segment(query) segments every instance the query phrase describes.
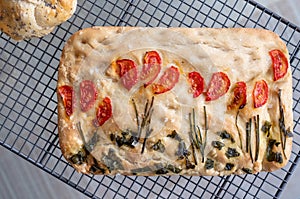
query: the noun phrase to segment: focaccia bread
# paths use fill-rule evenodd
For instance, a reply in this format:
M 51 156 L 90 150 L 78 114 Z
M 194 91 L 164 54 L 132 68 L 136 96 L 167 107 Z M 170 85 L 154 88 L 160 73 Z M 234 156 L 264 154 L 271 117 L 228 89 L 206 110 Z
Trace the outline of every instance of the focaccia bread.
M 84 173 L 105 174 L 141 175 L 145 176 L 166 174 L 195 175 L 220 175 L 254 173 L 262 171 L 273 171 L 286 165 L 291 154 L 293 121 L 292 114 L 292 78 L 289 62 L 289 55 L 285 44 L 275 33 L 260 29 L 160 28 L 122 27 L 93 27 L 77 32 L 67 41 L 61 57 L 57 83 L 59 140 L 63 155 L 77 171 Z
M 76 9 L 77 4 L 77 0 L 32 0 L 28 1 L 24 0 L 0 0 L 0 30 L 8 35 L 12 38 L 16 40 L 20 40 L 27 39 L 34 37 L 40 37 L 49 34 L 54 28 L 56 26 L 67 20 L 72 16 Z

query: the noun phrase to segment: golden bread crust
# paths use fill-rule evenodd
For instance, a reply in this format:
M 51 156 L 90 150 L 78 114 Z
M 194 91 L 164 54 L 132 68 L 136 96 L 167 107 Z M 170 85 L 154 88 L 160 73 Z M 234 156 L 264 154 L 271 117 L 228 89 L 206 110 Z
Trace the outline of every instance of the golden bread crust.
M 58 90 L 58 121 L 60 145 L 64 156 L 78 171 L 83 173 L 137 175 L 177 174 L 184 175 L 221 175 L 251 173 L 256 173 L 262 171 L 273 171 L 287 165 L 292 149 L 292 140 L 290 131 L 293 127 L 292 100 L 292 75 L 289 67 L 284 77 L 276 81 L 273 80 L 272 62 L 269 52 L 275 49 L 280 50 L 288 60 L 289 55 L 285 44 L 275 33 L 260 29 L 237 28 L 227 29 L 193 28 L 151 28 L 129 27 L 94 27 L 82 30 L 76 33 L 67 41 L 62 54 L 59 68 L 57 89 L 65 85 L 73 86 L 76 98 L 74 108 L 74 112 L 70 117 L 66 113 L 62 97 Z M 150 123 L 154 126 L 151 136 L 145 140 L 145 152 L 141 153 L 144 137 L 134 147 L 118 146 L 114 132 L 123 132 L 127 129 L 135 129 L 134 109 L 131 103 L 133 98 L 138 104 L 138 110 L 142 110 L 145 99 L 152 99 L 149 90 L 137 86 L 129 91 L 123 88 L 115 69 L 115 61 L 122 58 L 129 58 L 135 61 L 140 68 L 143 63 L 144 53 L 151 50 L 158 51 L 163 60 L 162 67 L 166 67 L 172 64 L 179 68 L 180 76 L 178 85 L 170 92 L 163 94 L 155 95 L 153 117 Z M 198 70 L 203 76 L 207 87 L 212 74 L 221 71 L 227 74 L 231 83 L 229 90 L 225 95 L 214 101 L 205 101 L 205 92 L 197 98 L 190 97 L 185 81 L 186 73 L 193 70 Z M 80 110 L 79 86 L 81 81 L 86 79 L 94 81 L 98 94 L 95 105 L 92 109 L 83 114 Z M 103 126 L 96 127 L 92 124 L 96 114 L 97 105 L 107 96 L 111 97 L 113 107 L 112 116 Z M 247 84 L 247 104 L 239 110 L 228 110 L 227 106 L 232 98 L 235 83 L 242 81 Z M 189 114 L 193 114 L 191 110 L 195 110 L 195 117 L 206 143 L 203 152 L 199 149 L 193 150 L 193 144 L 189 136 Z M 263 79 L 268 84 L 269 96 L 267 103 L 261 107 L 254 109 L 253 90 L 256 82 Z M 188 153 L 185 157 L 178 157 L 178 146 L 184 142 Z M 165 145 L 164 153 L 155 151 L 152 146 L 159 141 Z M 87 148 L 87 144 L 95 133 L 99 138 L 92 148 Z M 78 156 L 79 151 L 84 151 L 85 155 L 84 161 L 74 162 L 74 157 Z M 286 136 L 280 126 L 279 121 L 282 115 L 279 109 L 283 109 L 285 130 Z M 270 136 L 262 130 L 267 121 L 271 123 Z M 177 132 L 180 138 L 176 140 L 170 136 L 173 131 Z M 217 141 L 225 145 L 219 149 L 212 145 Z M 224 138 L 219 134 L 225 131 L 230 135 L 230 139 Z M 247 129 L 251 118 L 251 131 Z M 247 137 L 247 131 L 252 135 Z M 111 161 L 116 164 L 110 166 Z M 138 94 L 143 91 L 143 95 Z

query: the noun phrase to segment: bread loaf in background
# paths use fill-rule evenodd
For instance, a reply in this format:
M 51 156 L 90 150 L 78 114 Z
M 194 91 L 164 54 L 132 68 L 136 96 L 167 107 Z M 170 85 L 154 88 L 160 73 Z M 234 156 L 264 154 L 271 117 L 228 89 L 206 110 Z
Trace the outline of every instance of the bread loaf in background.
M 16 40 L 21 40 L 28 39 L 34 37 L 41 37 L 48 34 L 58 25 L 69 19 L 72 16 L 76 9 L 77 4 L 77 0 L 12 0 L 0 0 L 0 30 L 5 33 L 12 38 Z

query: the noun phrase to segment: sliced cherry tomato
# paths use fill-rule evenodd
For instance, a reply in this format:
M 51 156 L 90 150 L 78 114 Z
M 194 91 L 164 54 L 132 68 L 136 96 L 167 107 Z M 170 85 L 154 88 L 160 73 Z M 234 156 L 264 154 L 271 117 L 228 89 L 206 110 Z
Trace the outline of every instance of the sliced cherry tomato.
M 222 72 L 217 72 L 213 74 L 209 84 L 206 98 L 206 101 L 210 101 L 215 100 L 224 95 L 228 90 L 230 86 L 230 80 L 226 74 Z
M 272 61 L 272 65 L 273 71 L 274 81 L 276 81 L 281 78 L 284 77 L 287 72 L 288 66 L 288 61 L 286 57 L 283 53 L 282 51 L 278 50 L 273 50 L 268 53 L 270 54 Z
M 234 96 L 231 102 L 227 107 L 229 110 L 234 109 L 242 109 L 246 104 L 247 93 L 246 95 L 247 90 L 246 83 L 244 82 L 237 82 L 234 89 Z
M 106 97 L 105 97 L 102 102 L 100 102 L 96 112 L 96 119 L 94 119 L 94 125 L 98 127 L 98 126 L 102 126 L 112 115 L 112 106 L 110 98 Z
M 63 102 L 65 109 L 67 115 L 70 116 L 72 115 L 73 111 L 73 102 L 74 92 L 73 87 L 66 85 L 62 86 L 61 85 L 58 89 L 59 93 L 61 96 L 63 100 Z
M 146 87 L 152 83 L 155 80 L 159 73 L 161 69 L 161 65 L 162 63 L 160 55 L 155 51 L 147 51 L 144 58 L 144 63 L 141 74 L 141 80 L 145 81 L 145 87 Z
M 256 82 L 253 91 L 253 93 L 254 107 L 257 108 L 262 106 L 267 102 L 268 98 L 268 87 L 267 83 L 263 80 L 261 80 Z
M 94 104 L 97 97 L 97 92 L 95 86 L 93 82 L 89 80 L 85 80 L 80 83 L 80 100 L 81 110 L 84 112 L 88 111 Z
M 144 64 L 161 64 L 162 62 L 160 55 L 159 56 L 158 52 L 154 51 L 150 51 L 146 52 L 144 59 Z
M 163 74 L 155 85 L 154 83 L 152 87 L 154 93 L 157 94 L 165 93 L 166 92 L 172 89 L 179 80 L 180 73 L 178 69 L 174 66 L 170 66 L 172 67 L 166 69 Z
M 193 91 L 193 97 L 195 98 L 202 94 L 202 93 L 204 89 L 204 80 L 202 76 L 201 77 L 200 73 L 193 71 L 195 72 L 192 72 L 188 73 L 188 80 L 191 85 L 192 93 Z
M 121 79 L 122 83 L 127 90 L 129 90 L 137 83 L 138 79 L 138 74 L 137 67 L 134 61 L 127 59 L 123 59 L 121 60 L 117 60 L 116 62 L 119 67 L 117 72 Z

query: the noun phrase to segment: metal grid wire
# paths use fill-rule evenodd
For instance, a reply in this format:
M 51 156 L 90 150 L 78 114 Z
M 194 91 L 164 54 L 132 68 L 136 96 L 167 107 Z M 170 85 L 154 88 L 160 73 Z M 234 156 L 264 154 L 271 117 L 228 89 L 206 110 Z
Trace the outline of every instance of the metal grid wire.
M 185 1 L 171 0 L 154 1 L 146 0 L 119 1 L 115 0 L 106 1 L 88 0 L 79 0 L 76 13 L 72 18 L 55 29 L 53 33 L 40 39 L 32 39 L 27 41 L 15 42 L 0 32 L 0 144 L 6 148 L 90 197 L 97 198 L 212 198 L 279 198 L 281 193 L 297 165 L 300 154 L 300 124 L 299 119 L 300 111 L 300 45 L 300 29 L 284 19 L 252 1 L 226 0 L 189 0 Z M 57 68 L 64 43 L 76 31 L 91 26 L 145 26 L 220 27 L 251 27 L 268 29 L 277 33 L 286 43 L 290 53 L 293 78 L 293 84 L 294 138 L 292 155 L 286 167 L 273 173 L 261 173 L 254 175 L 215 177 L 164 176 L 152 177 L 96 176 L 79 174 L 70 166 L 62 156 L 58 143 L 56 97 Z

